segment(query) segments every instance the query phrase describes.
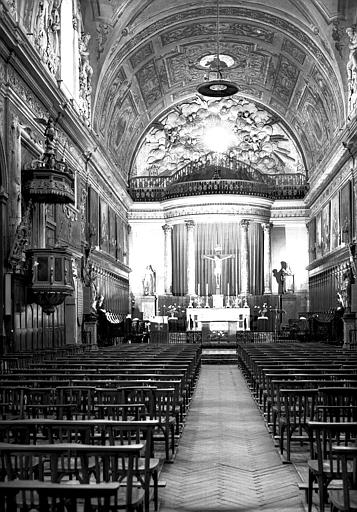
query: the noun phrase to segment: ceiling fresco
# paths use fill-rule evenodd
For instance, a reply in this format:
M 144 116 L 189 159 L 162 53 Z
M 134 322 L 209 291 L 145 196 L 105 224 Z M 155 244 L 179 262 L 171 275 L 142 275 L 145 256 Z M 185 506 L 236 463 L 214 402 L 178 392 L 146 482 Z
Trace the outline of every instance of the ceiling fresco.
M 87 29 L 92 33 L 91 50 L 93 69 L 93 128 L 116 162 L 119 170 L 126 178 L 139 173 L 171 173 L 174 165 L 180 165 L 205 150 L 199 142 L 195 146 L 189 139 L 197 139 L 209 114 L 205 100 L 196 93 L 197 86 L 204 80 L 206 59 L 217 52 L 217 2 L 208 0 L 201 2 L 182 0 L 102 0 L 83 7 Z M 281 172 L 312 172 L 322 159 L 334 136 L 346 120 L 346 64 L 348 56 L 348 39 L 346 33 L 349 1 L 321 0 L 307 1 L 301 0 L 267 1 L 263 4 L 255 0 L 245 2 L 220 0 L 219 14 L 220 54 L 226 56 L 230 64 L 225 71 L 227 77 L 238 85 L 239 90 L 230 103 L 222 101 L 218 113 L 230 118 L 236 139 L 233 151 L 245 158 L 244 136 L 260 133 L 253 114 L 249 117 L 251 124 L 247 123 L 240 130 L 235 111 L 245 105 L 266 115 L 271 137 L 264 150 L 259 146 L 253 159 L 267 173 L 273 168 Z M 177 125 L 174 142 L 169 120 L 176 115 L 179 123 L 185 118 L 185 123 Z M 196 111 L 194 123 L 181 109 Z

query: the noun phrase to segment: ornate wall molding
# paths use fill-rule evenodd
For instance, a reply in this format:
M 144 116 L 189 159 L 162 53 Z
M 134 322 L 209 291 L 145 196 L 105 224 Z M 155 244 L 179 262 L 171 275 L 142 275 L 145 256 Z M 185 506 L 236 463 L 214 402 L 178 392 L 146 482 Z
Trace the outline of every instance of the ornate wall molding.
M 336 191 L 340 189 L 347 180 L 352 177 L 353 170 L 351 167 L 351 162 L 347 161 L 341 168 L 338 173 L 322 191 L 319 195 L 311 205 L 310 210 L 312 216 L 316 214 L 322 207 L 331 197 Z

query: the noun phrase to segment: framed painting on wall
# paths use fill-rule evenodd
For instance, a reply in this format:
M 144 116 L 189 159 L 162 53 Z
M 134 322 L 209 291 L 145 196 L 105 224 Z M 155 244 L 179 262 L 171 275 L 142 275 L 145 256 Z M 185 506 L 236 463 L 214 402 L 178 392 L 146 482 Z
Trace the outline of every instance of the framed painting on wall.
M 114 211 L 110 208 L 109 209 L 109 251 L 111 255 L 115 258 L 116 258 L 116 247 L 117 243 L 116 238 L 116 220 Z
M 330 250 L 330 202 L 323 207 L 322 212 L 321 225 L 322 247 L 322 255 L 323 255 L 327 254 Z
M 121 262 L 123 262 L 123 235 L 122 220 L 117 214 L 116 216 L 116 259 L 120 261 Z
M 340 213 L 340 235 L 341 243 L 350 243 L 352 230 L 351 221 L 351 182 L 348 182 L 341 190 L 340 195 L 341 193 L 340 202 L 341 206 Z
M 89 220 L 88 232 L 85 236 L 91 239 L 87 242 L 90 242 L 92 246 L 98 246 L 99 244 L 99 198 L 97 192 L 92 188 L 89 189 L 88 212 L 88 222 Z
M 108 253 L 109 253 L 109 217 L 108 219 L 109 212 L 107 203 L 102 199 L 100 199 L 100 239 L 99 241 L 100 245 L 100 249 Z
M 330 241 L 330 249 L 333 250 L 339 246 L 340 223 L 339 214 L 339 194 L 338 192 L 331 198 L 331 213 L 330 234 L 331 232 Z
M 315 244 L 316 250 L 316 258 L 320 258 L 322 255 L 322 231 L 321 227 L 322 223 L 322 213 L 321 211 L 317 214 L 316 219 L 316 240 Z
M 316 259 L 316 217 L 312 218 L 308 224 L 309 244 L 309 261 L 310 263 Z

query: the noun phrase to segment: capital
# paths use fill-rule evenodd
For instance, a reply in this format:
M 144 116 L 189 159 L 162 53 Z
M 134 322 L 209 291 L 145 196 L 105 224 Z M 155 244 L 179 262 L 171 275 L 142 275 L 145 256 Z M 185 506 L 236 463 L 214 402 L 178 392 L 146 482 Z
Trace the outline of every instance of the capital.
M 185 220 L 185 222 L 187 230 L 193 230 L 194 226 L 195 226 L 195 222 L 191 219 L 187 219 L 189 220 Z
M 271 229 L 272 229 L 273 225 L 272 223 L 261 223 L 262 228 L 264 232 L 269 233 L 270 233 Z
M 163 231 L 164 229 L 165 234 L 171 231 L 172 230 L 172 226 L 168 224 L 164 224 L 162 227 Z
M 242 230 L 247 231 L 250 223 L 249 220 L 245 219 L 244 219 L 240 221 L 240 226 L 244 229 Z

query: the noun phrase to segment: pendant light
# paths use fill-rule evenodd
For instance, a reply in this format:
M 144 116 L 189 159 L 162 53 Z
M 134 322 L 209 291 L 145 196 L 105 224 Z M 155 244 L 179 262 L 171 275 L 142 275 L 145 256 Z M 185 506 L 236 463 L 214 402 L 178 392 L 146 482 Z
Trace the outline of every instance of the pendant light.
M 238 92 L 238 88 L 236 84 L 230 81 L 223 78 L 220 66 L 220 62 L 219 21 L 219 0 L 217 0 L 217 12 L 216 35 L 216 60 L 215 58 L 216 65 L 216 69 L 211 68 L 208 74 L 208 79 L 197 87 L 197 91 L 203 96 L 221 98 L 231 96 Z

